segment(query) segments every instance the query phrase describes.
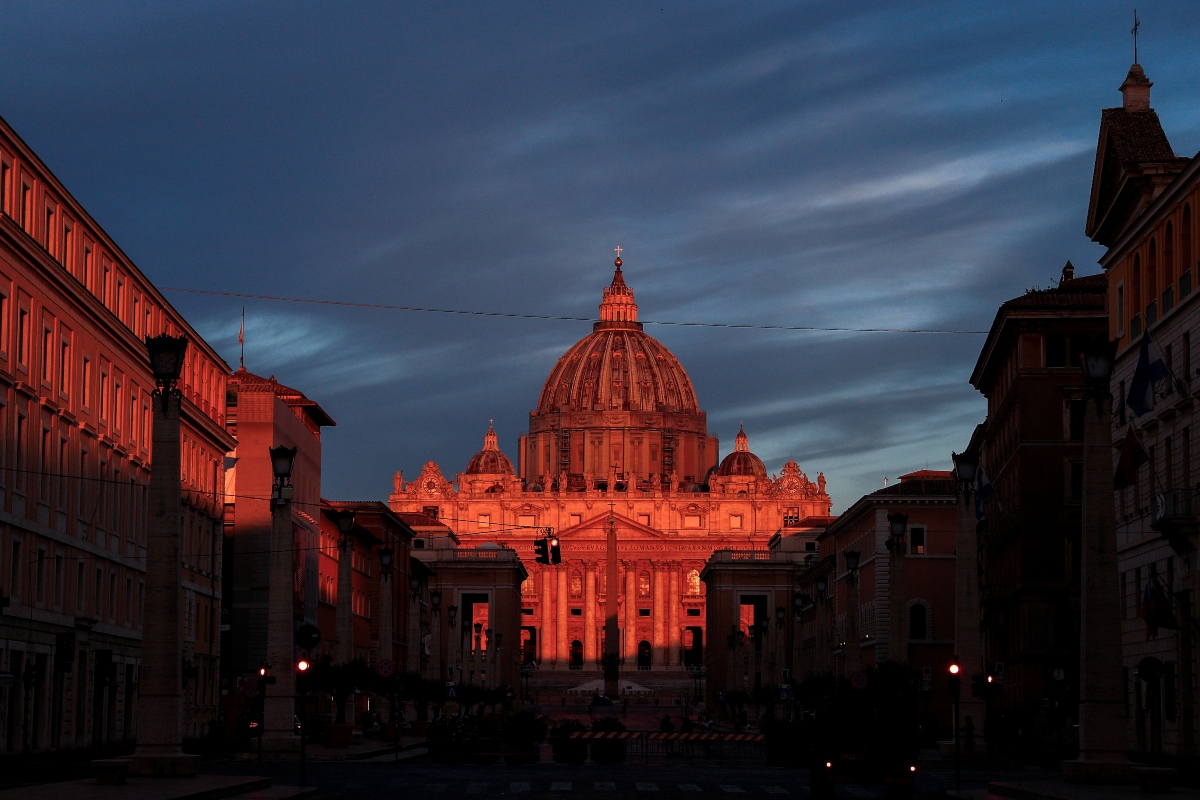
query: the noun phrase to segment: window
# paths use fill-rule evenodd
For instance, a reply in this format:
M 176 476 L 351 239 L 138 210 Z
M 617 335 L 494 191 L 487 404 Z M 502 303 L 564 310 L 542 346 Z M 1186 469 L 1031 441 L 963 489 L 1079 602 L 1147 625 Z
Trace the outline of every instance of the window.
M 1044 336 L 1045 358 L 1045 366 L 1049 368 L 1060 368 L 1068 366 L 1066 362 L 1067 344 L 1065 335 L 1058 333 L 1049 333 Z
M 1124 335 L 1125 323 L 1124 285 L 1122 283 L 1117 285 L 1116 296 L 1117 332 L 1119 337 Z
M 642 598 L 649 598 L 651 595 L 651 580 L 649 572 L 643 571 L 638 575 L 638 595 Z
M 124 624 L 128 626 L 132 625 L 133 619 L 133 578 L 127 575 L 125 585 L 126 590 L 125 615 Z
M 109 265 L 106 260 L 103 264 L 101 279 L 99 283 L 100 299 L 103 305 L 108 305 L 108 290 L 111 270 Z
M 84 409 L 89 409 L 91 405 L 91 361 L 86 357 L 84 357 L 82 366 L 81 387 L 81 404 Z
M 580 597 L 583 593 L 583 578 L 581 573 L 577 571 L 573 571 L 570 576 L 569 587 L 570 595 L 573 597 Z
M 27 419 L 24 415 L 18 414 L 16 428 L 16 480 L 17 488 L 22 490 L 26 487 L 27 447 Z
M 36 584 L 36 600 L 39 605 L 43 605 L 45 600 L 46 566 L 46 550 L 39 547 L 36 552 L 35 580 Z
M 1182 379 L 1185 384 L 1190 384 L 1192 375 L 1192 363 L 1191 352 L 1190 331 L 1186 331 L 1182 334 L 1181 343 L 1182 357 L 1183 361 L 1182 366 Z
M 62 394 L 69 396 L 70 392 L 69 380 L 70 368 L 70 345 L 69 340 L 65 339 L 60 342 L 59 374 L 58 383 L 58 391 Z
M 742 514 L 731 514 L 729 519 L 730 521 L 729 527 L 732 529 L 740 529 L 743 527 L 742 522 Z
M 29 313 L 27 309 L 21 308 L 18 313 L 18 336 L 17 349 L 18 363 L 27 367 L 29 362 Z
M 571 608 L 570 610 L 571 616 L 582 616 L 582 608 Z
M 438 520 L 439 506 L 424 506 L 422 509 L 422 514 L 434 520 Z
M 686 616 L 691 617 L 700 617 L 700 609 L 696 608 L 687 608 L 686 611 Z
M 101 421 L 105 421 L 107 417 L 108 379 L 108 375 L 102 371 L 100 377 L 99 396 L 98 400 L 99 408 L 99 417 Z
M 696 514 L 685 514 L 683 517 L 683 528 L 700 528 L 702 524 L 702 519 L 700 515 Z
M 103 619 L 103 567 L 96 567 L 95 573 L 93 613 L 96 619 Z
M 68 440 L 64 438 L 60 439 L 59 455 L 57 465 L 58 476 L 56 478 L 58 485 L 58 504 L 60 508 L 65 511 L 67 507 L 67 487 L 68 483 L 67 479 L 68 459 Z
M 700 576 L 698 570 L 692 569 L 686 574 L 686 585 L 688 594 L 696 595 L 700 594 Z
M 923 640 L 928 638 L 928 614 L 926 606 L 921 603 L 914 603 L 909 610 L 909 640 Z
M 55 555 L 54 572 L 54 608 L 61 609 L 63 603 L 64 585 L 64 572 L 65 560 L 63 554 L 60 553 Z
M 1084 437 L 1084 427 L 1086 408 L 1085 400 L 1081 399 L 1072 399 L 1068 401 L 1069 427 L 1068 433 L 1070 441 L 1082 442 Z
M 85 581 L 85 562 L 81 559 L 77 564 L 76 589 L 76 614 L 81 615 L 84 611 L 84 602 L 86 590 Z
M 49 385 L 53 376 L 53 352 L 54 354 L 53 340 L 54 336 L 52 328 L 46 328 L 43 333 L 42 360 L 43 372 L 42 379 L 45 384 Z
M 7 337 L 9 320 L 9 300 L 6 294 L 0 293 L 0 357 L 7 359 L 8 343 Z
M 784 517 L 783 522 L 784 526 L 797 526 L 800 521 L 799 507 L 786 507 L 784 510 Z
M 569 522 L 570 526 L 576 526 L 582 523 L 582 514 L 569 514 Z
M 0 212 L 11 215 L 11 211 L 8 206 L 9 200 L 9 189 L 11 178 L 11 167 L 9 163 L 5 161 L 0 161 Z
M 926 551 L 926 529 L 923 527 L 918 527 L 914 526 L 909 529 L 911 552 L 914 554 L 924 554 Z
M 650 617 L 651 612 L 649 608 L 641 608 L 637 610 L 640 617 Z
M 132 303 L 132 311 L 130 323 L 135 336 L 139 334 L 138 327 L 141 321 L 140 306 L 140 298 L 134 295 Z
M 642 525 L 646 527 L 650 527 L 651 521 L 651 516 L 648 514 L 637 514 L 637 522 Z
M 108 619 L 115 619 L 116 611 L 117 589 L 117 576 L 115 571 L 111 571 L 109 578 L 108 613 Z
M 20 603 L 21 593 L 21 542 L 18 540 L 13 540 L 11 547 L 10 572 L 8 587 L 10 597 L 16 602 Z
M 64 220 L 63 235 L 63 245 L 62 254 L 60 260 L 65 269 L 70 269 L 73 253 L 74 238 L 72 226 Z
M 1083 479 L 1083 464 L 1080 462 L 1070 462 L 1069 469 L 1070 476 L 1069 497 L 1071 501 L 1082 501 Z
M 490 515 L 486 514 L 479 514 L 478 517 L 478 524 L 480 528 L 486 528 L 490 527 Z
M 33 216 L 30 212 L 32 211 L 32 187 L 22 181 L 22 187 L 20 205 L 20 223 L 23 230 L 32 235 Z
M 517 515 L 517 523 L 519 527 L 526 528 L 533 528 L 537 526 L 537 520 L 535 515 Z
M 55 246 L 57 233 L 55 223 L 56 212 L 54 206 L 48 203 L 45 213 L 45 225 L 44 232 L 45 248 L 50 255 L 57 258 L 58 254 L 55 253 Z

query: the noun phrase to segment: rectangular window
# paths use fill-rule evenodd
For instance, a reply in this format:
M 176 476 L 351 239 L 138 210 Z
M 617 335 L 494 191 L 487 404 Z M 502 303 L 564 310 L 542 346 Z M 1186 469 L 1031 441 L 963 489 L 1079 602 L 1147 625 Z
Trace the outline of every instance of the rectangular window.
M 1084 427 L 1086 408 L 1086 402 L 1082 399 L 1073 399 L 1068 401 L 1069 405 L 1069 441 L 1082 442 L 1084 437 Z
M 44 329 L 43 336 L 42 356 L 43 375 L 42 379 L 45 384 L 49 385 L 53 376 L 53 358 L 54 350 L 53 341 L 54 335 L 52 329 Z
M 140 306 L 140 298 L 134 295 L 132 302 L 132 311 L 130 323 L 135 336 L 139 335 L 138 327 L 141 321 Z
M 1164 488 L 1169 490 L 1175 488 L 1174 482 L 1173 445 L 1172 436 L 1167 435 L 1163 440 L 1164 464 Z
M 58 470 L 58 474 L 56 478 L 58 486 L 58 504 L 60 509 L 65 511 L 67 507 L 67 487 L 68 483 L 66 474 L 68 469 L 68 440 L 64 438 L 60 439 L 59 456 L 57 466 Z
M 103 567 L 96 567 L 95 573 L 93 613 L 96 619 L 103 619 Z
M 1083 464 L 1080 462 L 1070 462 L 1069 468 L 1070 476 L 1069 496 L 1071 501 L 1077 502 L 1082 500 L 1083 482 Z
M 1182 334 L 1181 345 L 1183 362 L 1182 365 L 1182 373 L 1180 376 L 1185 384 L 1190 384 L 1192 376 L 1192 361 L 1191 352 L 1190 331 L 1186 331 Z
M 9 208 L 9 189 L 11 178 L 11 167 L 8 162 L 0 161 L 0 212 L 11 215 L 11 211 Z
M 26 487 L 27 447 L 27 419 L 24 415 L 18 414 L 16 429 L 16 484 L 18 489 L 22 490 Z
M 1116 295 L 1117 333 L 1119 337 L 1124 335 L 1125 320 L 1124 288 L 1123 284 L 1118 284 L 1116 291 Z
M 785 507 L 784 512 L 783 523 L 785 527 L 790 526 L 797 526 L 800 521 L 799 507 Z
M 1067 344 L 1065 335 L 1058 333 L 1049 333 L 1044 337 L 1045 347 L 1045 367 L 1060 368 L 1068 366 L 1066 362 Z
M 1174 353 L 1172 344 L 1167 344 L 1163 352 L 1163 358 L 1169 374 L 1168 378 L 1162 385 L 1163 394 L 1168 395 L 1172 394 L 1174 390 L 1173 381 L 1170 374 L 1173 374 L 1173 357 Z
M 23 366 L 28 366 L 29 360 L 29 313 L 27 309 L 21 308 L 18 314 L 17 349 L 18 363 Z
M 650 608 L 639 608 L 638 611 L 640 617 L 649 617 L 651 612 Z
M 60 343 L 59 353 L 60 357 L 59 362 L 59 383 L 58 390 L 60 393 L 69 397 L 70 393 L 69 377 L 70 371 L 70 344 L 68 340 L 64 339 Z
M 83 263 L 83 273 L 81 277 L 85 287 L 90 291 L 93 287 L 94 252 L 90 247 L 85 247 Z
M 517 520 L 518 526 L 524 528 L 532 528 L 537 526 L 536 515 L 518 515 Z
M 1191 473 L 1191 453 L 1190 430 L 1190 426 L 1184 426 L 1181 431 L 1181 457 L 1182 487 L 1189 490 L 1193 488 Z
M 685 514 L 683 517 L 683 528 L 701 528 L 701 515 Z
M 478 517 L 478 524 L 480 528 L 488 528 L 490 525 L 490 515 L 486 514 L 479 514 Z
M 115 620 L 116 614 L 117 590 L 117 576 L 115 571 L 111 571 L 109 578 L 108 611 L 108 619 Z
M 27 233 L 32 235 L 33 214 L 31 213 L 32 209 L 32 187 L 22 182 L 21 190 L 20 211 L 20 223 L 23 230 Z
M 8 332 L 9 316 L 9 297 L 5 294 L 0 292 L 0 358 L 7 359 L 8 345 L 8 340 L 7 336 Z
M 102 422 L 107 420 L 108 379 L 107 374 L 102 371 L 100 378 L 99 395 L 98 401 L 99 409 L 99 417 Z
M 55 225 L 55 209 L 50 205 L 45 212 L 45 227 L 44 232 L 45 248 L 50 255 L 57 258 L 58 254 L 55 251 L 55 247 L 57 231 Z
M 926 551 L 926 529 L 923 527 L 914 527 L 910 528 L 910 545 L 912 554 L 924 554 Z
M 46 570 L 46 558 L 47 554 L 45 549 L 39 547 L 36 552 L 35 580 L 36 586 L 36 602 L 40 605 L 44 604 L 45 598 Z
M 123 621 L 126 626 L 132 625 L 133 621 L 133 578 L 127 575 L 125 586 L 126 590 L 125 605 L 125 618 Z
M 732 529 L 740 529 L 743 527 L 741 514 L 732 514 L 729 518 L 729 527 Z
M 569 517 L 569 522 L 570 526 L 574 526 L 578 525 L 582 523 L 582 514 L 570 514 Z
M 54 566 L 54 607 L 57 609 L 62 609 L 64 589 L 64 572 L 65 560 L 63 554 L 56 554 Z
M 438 520 L 439 506 L 424 506 L 422 509 L 422 514 L 427 517 L 434 520 Z
M 10 573 L 8 585 L 9 594 L 13 602 L 21 602 L 21 542 L 18 540 L 14 540 L 11 545 Z
M 86 357 L 84 357 L 82 367 L 81 384 L 81 404 L 84 409 L 90 409 L 91 403 L 91 361 Z
M 60 260 L 63 265 L 69 272 L 73 254 L 74 239 L 72 226 L 64 220 L 63 235 L 63 243 L 62 256 Z
M 115 301 L 115 312 L 118 319 L 124 322 L 124 280 L 118 279 L 116 284 Z
M 107 262 L 103 263 L 101 278 L 99 284 L 100 298 L 101 302 L 106 306 L 108 305 L 109 295 L 109 285 L 111 270 Z
M 84 611 L 84 600 L 86 595 L 85 576 L 85 562 L 81 560 L 77 562 L 76 591 L 76 614 L 81 615 Z

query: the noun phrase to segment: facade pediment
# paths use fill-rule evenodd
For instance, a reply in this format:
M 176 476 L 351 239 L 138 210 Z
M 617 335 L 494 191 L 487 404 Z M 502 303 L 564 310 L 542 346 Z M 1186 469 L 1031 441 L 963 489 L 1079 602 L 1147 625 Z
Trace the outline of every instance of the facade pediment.
M 561 540 L 578 541 L 594 539 L 601 540 L 607 537 L 609 514 L 603 513 L 557 533 Z M 660 540 L 665 538 L 661 532 L 631 520 L 619 514 L 614 514 L 618 540 L 626 542 L 639 539 L 652 540 Z

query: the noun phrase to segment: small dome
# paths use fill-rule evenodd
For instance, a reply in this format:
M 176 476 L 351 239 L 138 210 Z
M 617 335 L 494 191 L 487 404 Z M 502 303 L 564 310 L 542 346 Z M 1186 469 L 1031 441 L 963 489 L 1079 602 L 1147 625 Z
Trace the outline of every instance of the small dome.
M 488 475 L 514 475 L 515 471 L 509 458 L 499 450 L 497 436 L 490 422 L 489 429 L 485 437 L 484 449 L 475 455 L 470 461 L 466 469 L 466 474 L 471 475 L 483 474 Z
M 767 475 L 764 463 L 755 455 L 748 450 L 748 439 L 741 427 L 735 441 L 735 450 L 723 459 L 717 471 L 718 476 L 745 476 L 763 478 Z

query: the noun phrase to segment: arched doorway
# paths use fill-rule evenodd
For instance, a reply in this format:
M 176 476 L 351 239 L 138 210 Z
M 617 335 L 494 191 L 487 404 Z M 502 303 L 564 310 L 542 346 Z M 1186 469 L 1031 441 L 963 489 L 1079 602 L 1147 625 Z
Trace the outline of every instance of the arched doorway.
M 685 667 L 699 667 L 703 665 L 703 628 L 699 626 L 690 626 L 685 629 L 685 635 L 683 659 Z
M 1138 699 L 1136 711 L 1137 744 L 1139 751 L 1156 754 L 1162 752 L 1162 690 L 1163 664 L 1159 659 L 1152 657 L 1145 657 L 1138 663 L 1137 672 Z
M 574 669 L 581 670 L 583 666 L 583 643 L 579 640 L 572 640 L 570 647 L 569 668 Z
M 639 670 L 650 670 L 652 661 L 652 649 L 651 644 L 644 640 L 638 643 L 637 660 L 637 666 Z

